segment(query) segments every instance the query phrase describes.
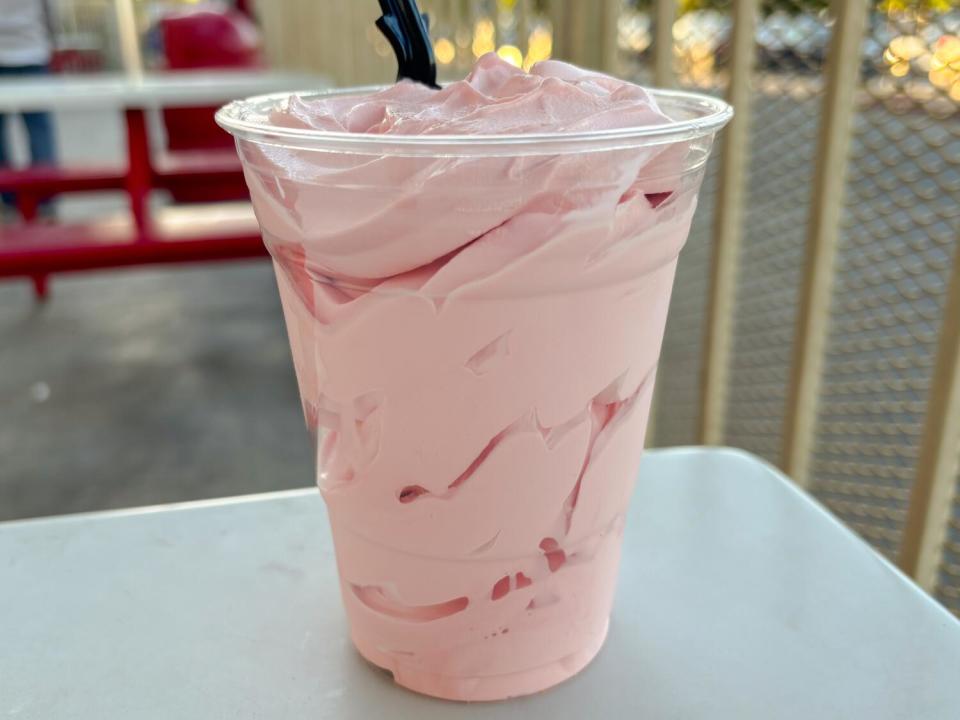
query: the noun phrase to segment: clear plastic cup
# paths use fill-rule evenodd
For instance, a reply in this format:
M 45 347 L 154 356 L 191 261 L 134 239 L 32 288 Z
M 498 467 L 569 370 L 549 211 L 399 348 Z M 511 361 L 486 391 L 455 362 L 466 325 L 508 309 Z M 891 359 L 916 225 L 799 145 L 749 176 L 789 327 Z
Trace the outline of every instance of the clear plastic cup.
M 316 440 L 318 483 L 328 506 L 344 602 L 353 639 L 360 653 L 414 691 L 455 700 L 493 700 L 537 692 L 573 676 L 597 654 L 606 637 L 617 577 L 624 520 L 639 463 L 677 258 L 685 242 L 713 137 L 733 113 L 723 101 L 683 92 L 652 92 L 671 124 L 597 132 L 508 136 L 393 136 L 357 135 L 277 127 L 269 116 L 289 95 L 266 96 L 233 103 L 217 113 L 218 122 L 235 136 L 263 236 L 274 262 L 307 423 Z

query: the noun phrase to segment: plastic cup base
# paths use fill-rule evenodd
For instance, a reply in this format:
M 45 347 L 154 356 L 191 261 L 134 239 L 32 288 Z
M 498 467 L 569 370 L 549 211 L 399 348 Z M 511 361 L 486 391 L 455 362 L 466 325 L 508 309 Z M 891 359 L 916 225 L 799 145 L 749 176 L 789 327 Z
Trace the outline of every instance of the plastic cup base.
M 557 685 L 579 673 L 597 656 L 605 641 L 609 627 L 609 619 L 604 625 L 603 631 L 592 638 L 582 650 L 541 666 L 522 671 L 503 674 L 471 677 L 446 675 L 428 672 L 413 667 L 375 648 L 365 647 L 355 639 L 354 643 L 361 656 L 374 665 L 391 673 L 396 683 L 402 687 L 417 693 L 446 700 L 465 702 L 484 702 L 499 701 L 538 693 Z

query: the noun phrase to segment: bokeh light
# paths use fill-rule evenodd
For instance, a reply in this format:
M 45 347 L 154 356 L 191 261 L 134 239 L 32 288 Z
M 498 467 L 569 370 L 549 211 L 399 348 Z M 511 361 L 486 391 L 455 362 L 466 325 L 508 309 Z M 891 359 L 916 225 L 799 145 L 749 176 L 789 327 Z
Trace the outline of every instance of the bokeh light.
M 549 28 L 540 26 L 534 29 L 530 34 L 528 40 L 528 47 L 527 54 L 523 61 L 523 67 L 528 71 L 538 62 L 550 59 L 553 51 L 553 34 Z
M 496 49 L 495 38 L 495 26 L 493 21 L 488 18 L 485 18 L 477 21 L 475 25 L 472 46 L 473 55 L 478 58 L 488 53 L 492 52 Z
M 944 35 L 939 38 L 934 47 L 934 51 L 931 58 L 928 76 L 930 82 L 936 87 L 947 91 L 950 98 L 955 101 L 960 102 L 960 37 L 952 35 Z
M 438 38 L 434 44 L 434 51 L 437 62 L 443 65 L 447 65 L 453 62 L 456 57 L 456 46 L 448 38 Z
M 518 47 L 511 45 L 505 45 L 498 48 L 497 53 L 499 57 L 516 67 L 521 67 L 524 59 L 522 51 Z

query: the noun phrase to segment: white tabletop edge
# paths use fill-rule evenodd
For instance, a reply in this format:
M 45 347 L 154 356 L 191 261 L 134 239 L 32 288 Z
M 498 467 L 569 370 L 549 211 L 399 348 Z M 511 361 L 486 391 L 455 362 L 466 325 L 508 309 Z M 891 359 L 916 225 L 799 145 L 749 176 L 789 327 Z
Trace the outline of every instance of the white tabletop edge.
M 142 515 L 149 515 L 168 512 L 220 507 L 319 494 L 317 487 L 305 487 L 292 489 L 223 497 L 143 506 L 66 514 L 0 521 L 0 533 L 7 529 L 26 526 L 93 520 L 105 520 Z
M 216 507 L 311 495 L 320 491 L 315 487 L 306 487 L 283 490 L 224 497 L 112 509 L 82 512 L 0 521 L 0 530 L 23 525 L 34 525 L 45 523 L 69 522 L 81 520 L 98 520 L 149 514 Z M 647 449 L 646 454 L 667 455 L 678 455 L 703 449 L 696 446 L 680 446 L 668 448 Z M 763 461 L 748 452 L 736 448 L 719 447 L 710 449 L 750 459 Z M 782 476 L 779 470 L 771 466 L 770 468 Z M 800 495 L 805 497 L 801 491 Z
M 930 605 L 935 607 L 944 617 L 952 622 L 960 623 L 960 619 L 935 599 L 914 580 L 893 562 L 874 548 L 869 542 L 839 518 L 814 496 L 800 487 L 778 467 L 764 458 L 739 448 L 720 446 L 709 446 L 710 450 L 719 455 L 726 455 L 739 458 L 763 465 L 774 476 L 781 480 L 783 485 L 789 494 L 816 513 L 819 517 L 844 534 L 851 540 L 868 550 L 874 557 L 908 585 Z M 683 446 L 666 449 L 671 455 L 702 450 L 702 446 Z

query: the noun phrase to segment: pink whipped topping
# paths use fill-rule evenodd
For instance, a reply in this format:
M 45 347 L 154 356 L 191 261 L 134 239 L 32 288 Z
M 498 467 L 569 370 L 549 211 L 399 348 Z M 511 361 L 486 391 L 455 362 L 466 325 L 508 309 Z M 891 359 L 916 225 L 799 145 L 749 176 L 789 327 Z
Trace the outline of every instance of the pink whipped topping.
M 615 585 L 624 517 L 639 461 L 677 256 L 685 241 L 695 206 L 699 172 L 685 170 L 686 144 L 633 146 L 568 153 L 547 145 L 542 153 L 462 152 L 431 157 L 310 151 L 242 141 L 240 149 L 266 242 L 273 254 L 307 423 L 317 432 L 319 484 L 329 507 L 345 604 L 354 641 L 364 657 L 392 671 L 398 683 L 429 694 L 461 700 L 496 699 L 538 691 L 575 674 L 596 654 L 606 634 Z M 276 125 L 383 135 L 450 135 L 556 133 L 667 123 L 646 90 L 557 62 L 540 63 L 529 74 L 490 56 L 482 58 L 468 79 L 436 91 L 406 82 L 372 95 L 291 101 L 271 118 Z
M 485 135 L 573 132 L 659 125 L 670 121 L 659 110 L 650 94 L 641 87 L 557 61 L 540 62 L 528 73 L 513 66 L 491 53 L 481 58 L 469 76 L 438 91 L 410 81 L 403 81 L 385 90 L 366 97 L 338 96 L 306 101 L 294 96 L 286 109 L 274 114 L 273 123 L 282 126 L 355 133 L 413 135 Z

